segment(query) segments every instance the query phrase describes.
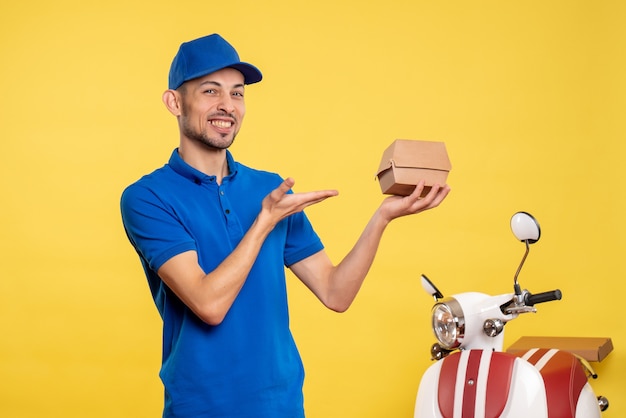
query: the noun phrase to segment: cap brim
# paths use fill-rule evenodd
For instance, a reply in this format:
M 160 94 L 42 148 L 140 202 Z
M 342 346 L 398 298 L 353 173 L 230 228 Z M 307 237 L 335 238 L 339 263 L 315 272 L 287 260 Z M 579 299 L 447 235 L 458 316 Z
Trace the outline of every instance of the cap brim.
M 244 62 L 240 62 L 223 68 L 233 68 L 241 72 L 244 76 L 244 84 L 251 84 L 256 83 L 262 80 L 262 74 L 259 69 L 252 65 Z

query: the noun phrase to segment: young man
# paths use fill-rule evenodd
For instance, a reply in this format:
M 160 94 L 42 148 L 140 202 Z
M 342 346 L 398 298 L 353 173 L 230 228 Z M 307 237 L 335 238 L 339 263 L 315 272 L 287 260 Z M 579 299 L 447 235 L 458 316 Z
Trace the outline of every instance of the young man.
M 291 418 L 304 416 L 302 389 L 304 372 L 300 357 L 290 331 L 284 269 L 286 265 L 329 308 L 337 312 L 345 311 L 353 301 L 372 263 L 384 229 L 392 219 L 437 207 L 450 191 L 447 186 L 436 186 L 423 198 L 419 197 L 424 185 L 420 183 L 412 195 L 405 197 L 394 196 L 384 199 L 353 248 L 338 265 L 333 265 L 303 211 L 308 206 L 338 194 L 334 189 L 292 194 L 293 178 L 281 179 L 277 174 L 252 169 L 235 161 L 228 149 L 238 133 L 245 113 L 244 85 L 259 82 L 263 76 L 257 68 L 241 61 L 235 49 L 219 35 L 215 34 L 182 44 L 171 66 L 168 89 L 163 95 L 163 102 L 179 122 L 180 143 L 165 166 L 142 178 L 124 191 L 121 201 L 122 218 L 130 241 L 140 256 L 156 306 L 163 320 L 163 361 L 160 375 L 165 387 L 164 417 L 204 417 Z

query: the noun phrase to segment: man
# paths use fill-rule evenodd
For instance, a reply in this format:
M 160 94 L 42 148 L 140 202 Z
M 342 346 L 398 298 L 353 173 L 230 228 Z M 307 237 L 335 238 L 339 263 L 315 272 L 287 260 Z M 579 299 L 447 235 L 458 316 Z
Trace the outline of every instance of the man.
M 139 255 L 156 305 L 163 320 L 163 361 L 160 375 L 165 387 L 164 417 L 239 417 L 258 418 L 303 417 L 303 366 L 290 331 L 284 269 L 286 265 L 330 310 L 344 312 L 353 301 L 372 263 L 384 229 L 391 220 L 439 206 L 450 190 L 447 186 L 436 186 L 423 198 L 419 197 L 424 185 L 420 183 L 413 194 L 407 197 L 391 196 L 384 200 L 369 222 L 352 250 L 337 266 L 333 265 L 303 211 L 307 207 L 338 194 L 334 189 L 292 194 L 293 178 L 281 179 L 277 174 L 252 169 L 235 161 L 228 149 L 238 133 L 245 113 L 244 86 L 262 80 L 262 73 L 252 65 L 241 61 L 235 49 L 219 35 L 215 34 L 182 44 L 171 65 L 168 90 L 163 94 L 163 102 L 178 121 L 181 141 L 167 164 L 128 187 L 121 198 L 122 218 L 129 238 Z

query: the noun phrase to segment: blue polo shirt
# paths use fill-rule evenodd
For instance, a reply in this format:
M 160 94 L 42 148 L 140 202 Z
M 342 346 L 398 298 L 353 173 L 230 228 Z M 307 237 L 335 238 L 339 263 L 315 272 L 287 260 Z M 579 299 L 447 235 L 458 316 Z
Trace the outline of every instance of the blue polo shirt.
M 185 163 L 175 149 L 168 164 L 130 185 L 122 194 L 121 203 L 122 218 L 129 239 L 139 255 L 157 308 L 163 320 L 163 357 L 160 375 L 165 387 L 164 417 L 224 417 L 271 418 L 304 416 L 302 390 L 304 371 L 299 354 L 290 331 L 284 268 L 324 249 L 321 242 L 304 213 L 295 214 L 281 221 L 267 237 L 244 285 L 222 323 L 216 326 L 207 325 L 182 303 L 155 273 L 171 257 L 189 250 L 197 251 L 200 266 L 208 273 L 216 268 L 236 247 L 259 213 L 263 198 L 283 182 L 277 174 L 252 169 L 234 161 L 232 155 L 227 150 L 227 160 L 230 173 L 218 186 L 215 176 L 207 176 Z

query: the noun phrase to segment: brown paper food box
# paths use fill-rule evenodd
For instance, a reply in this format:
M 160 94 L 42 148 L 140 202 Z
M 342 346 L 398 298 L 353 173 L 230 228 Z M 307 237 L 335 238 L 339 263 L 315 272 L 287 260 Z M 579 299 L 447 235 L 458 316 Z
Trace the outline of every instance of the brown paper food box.
M 425 187 L 422 196 L 426 195 L 433 185 L 437 184 L 442 185 L 446 184 L 448 174 L 451 169 L 451 165 L 444 142 L 397 139 L 384 151 L 377 175 L 383 194 L 399 195 L 404 196 L 411 194 L 420 180 L 425 180 Z
M 546 337 L 524 336 L 511 345 L 506 351 L 512 354 L 518 354 L 534 348 L 554 348 L 573 353 L 578 355 L 588 361 L 601 362 L 613 349 L 612 339 L 604 337 Z

